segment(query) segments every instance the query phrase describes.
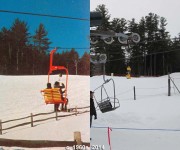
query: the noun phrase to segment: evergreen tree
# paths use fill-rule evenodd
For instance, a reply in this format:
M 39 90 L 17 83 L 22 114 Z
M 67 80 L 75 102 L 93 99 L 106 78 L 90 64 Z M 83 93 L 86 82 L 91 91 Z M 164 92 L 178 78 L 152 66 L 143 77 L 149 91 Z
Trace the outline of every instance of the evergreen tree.
M 94 9 L 102 14 L 102 24 L 96 29 L 99 31 L 105 31 L 109 30 L 111 26 L 110 23 L 110 16 L 108 10 L 104 4 L 100 5 L 98 5 L 96 9 Z M 97 44 L 93 45 L 90 46 L 93 47 L 95 49 L 96 49 L 97 52 L 104 53 L 106 50 L 107 44 L 104 43 L 103 40 L 100 40 Z
M 0 33 L 0 48 L 1 46 L 0 55 L 0 72 L 3 74 L 8 74 L 9 72 L 9 67 L 11 66 L 12 62 L 12 43 L 10 33 L 10 31 L 4 27 L 3 27 L 1 32 Z
M 129 55 L 129 65 L 127 66 L 131 66 L 132 70 L 132 73 L 137 75 L 141 75 L 143 72 L 143 67 L 142 69 L 143 61 L 142 57 L 137 57 L 136 59 L 136 56 L 143 56 L 143 51 L 144 50 L 140 49 L 140 45 L 138 44 L 134 44 L 133 46 L 129 46 L 129 51 L 128 49 Z M 135 33 L 139 33 L 139 27 L 138 22 L 137 24 L 134 18 L 130 21 L 129 20 L 128 28 L 128 32 L 129 30 L 130 34 Z
M 146 45 L 147 46 L 146 30 L 146 27 L 145 23 L 146 25 L 145 19 L 143 16 L 139 22 L 138 27 L 138 32 L 137 32 L 140 36 L 141 40 L 139 44 L 138 42 L 139 48 L 139 50 L 142 54 L 142 58 L 141 56 L 140 60 L 141 58 L 143 63 L 141 67 L 142 73 L 141 75 L 146 75 L 146 69 L 147 71 L 146 66 L 146 61 L 147 49 Z
M 81 57 L 79 62 L 78 65 L 79 66 L 78 69 L 78 74 L 83 75 L 89 75 L 90 73 L 90 62 L 89 64 L 90 60 L 90 56 L 86 51 L 82 57 Z
M 108 10 L 104 4 L 100 5 L 98 5 L 96 9 L 94 10 L 101 13 L 102 15 L 102 24 L 99 28 L 98 26 L 98 30 L 106 31 L 107 30 L 110 28 L 110 20 L 109 22 L 110 18 L 109 11 Z
M 160 21 L 159 19 L 160 25 L 158 30 L 159 32 L 157 33 L 156 40 L 159 41 L 154 44 L 156 44 L 156 48 L 158 52 L 164 52 L 169 50 L 170 48 L 170 36 L 169 36 L 167 31 L 166 30 L 167 21 L 166 20 L 164 17 L 160 17 Z M 168 67 L 171 60 L 170 60 L 168 55 L 170 54 L 164 53 L 160 53 L 162 54 L 158 54 L 154 55 L 154 62 L 155 66 L 154 71 L 155 69 L 155 74 L 162 75 L 167 74 L 168 72 Z
M 74 50 L 76 49 L 72 48 L 71 51 L 68 52 L 67 60 L 68 62 L 68 66 L 69 74 L 75 74 L 73 75 L 78 74 L 77 70 L 78 70 L 79 54 L 77 53 L 78 52 Z
M 125 60 L 125 49 L 123 49 L 121 44 L 119 42 L 117 38 L 114 38 L 114 40 L 113 44 L 108 45 L 107 48 L 108 61 L 106 65 L 106 72 L 110 74 L 111 73 L 120 74 L 124 74 L 125 72 L 126 67 Z M 118 19 L 120 18 L 114 18 L 111 23 L 111 28 L 114 32 L 119 33 L 119 32 L 123 33 L 127 31 L 127 23 L 125 19 L 124 18 Z
M 27 46 L 26 46 L 29 34 L 28 31 L 27 23 L 23 22 L 25 21 L 21 21 L 18 19 L 16 19 L 13 24 L 10 30 L 11 42 L 11 46 L 9 46 L 9 53 L 12 57 L 11 58 L 12 62 L 11 62 L 11 66 L 12 66 L 11 70 L 12 72 L 14 68 L 17 75 L 22 72 L 23 72 L 24 68 L 24 54 L 25 56 Z M 10 49 L 12 45 L 12 52 Z M 15 66 L 12 65 L 13 64 L 15 64 Z
M 158 29 L 158 24 L 159 22 L 158 18 L 159 18 L 156 14 L 150 13 L 149 12 L 148 16 L 145 17 L 146 21 L 146 36 L 148 43 L 146 45 L 147 49 L 146 53 L 151 55 L 149 55 L 146 57 L 146 68 L 147 74 L 152 76 L 153 74 L 154 68 L 153 70 L 154 64 L 155 66 L 153 59 L 154 61 L 154 55 L 151 54 L 155 52 L 157 51 L 157 46 L 158 46 L 155 41 L 157 40 L 158 36 L 157 37 Z
M 171 47 L 172 50 L 175 50 L 173 51 L 172 52 L 167 54 L 170 60 L 172 60 L 169 62 L 171 62 L 168 67 L 169 67 L 168 73 L 169 72 L 180 72 L 180 64 L 179 66 L 180 62 L 180 32 L 178 36 L 179 37 L 175 37 L 172 42 Z
M 118 18 L 113 18 L 112 22 L 111 20 L 111 25 L 110 29 L 117 33 L 122 32 L 123 33 L 127 31 L 127 22 L 125 18 L 120 18 L 122 19 Z
M 48 33 L 45 28 L 43 24 L 41 23 L 38 28 L 35 32 L 35 35 L 33 37 L 34 43 L 38 51 L 42 52 L 40 53 L 45 53 L 49 48 L 49 46 L 51 43 L 47 37 Z
M 101 31 L 105 31 L 109 30 L 110 26 L 110 16 L 108 10 L 104 4 L 100 5 L 98 5 L 96 9 L 94 10 L 101 13 L 102 15 L 102 21 L 101 25 L 95 30 Z M 97 44 L 93 45 L 91 45 L 91 48 L 95 50 L 97 54 L 98 53 L 106 53 L 107 49 L 106 51 L 107 47 L 107 43 L 106 45 L 103 40 L 99 40 L 99 42 Z M 90 74 L 91 76 L 94 75 L 95 70 L 96 68 L 97 72 L 101 72 L 102 70 L 101 71 L 102 67 L 101 64 L 97 66 L 97 63 L 96 65 L 91 63 L 90 64 Z
M 48 70 L 44 68 L 46 68 L 44 64 L 44 60 L 46 57 L 46 52 L 47 52 L 49 48 L 49 44 L 50 46 L 51 42 L 49 42 L 48 36 L 47 38 L 48 33 L 45 28 L 43 24 L 41 23 L 38 28 L 35 32 L 35 35 L 33 36 L 34 46 L 34 52 L 37 51 L 38 55 L 35 55 L 36 59 L 35 57 L 35 64 L 34 68 L 38 74 L 43 74 Z M 40 54 L 38 53 L 39 51 L 40 53 Z

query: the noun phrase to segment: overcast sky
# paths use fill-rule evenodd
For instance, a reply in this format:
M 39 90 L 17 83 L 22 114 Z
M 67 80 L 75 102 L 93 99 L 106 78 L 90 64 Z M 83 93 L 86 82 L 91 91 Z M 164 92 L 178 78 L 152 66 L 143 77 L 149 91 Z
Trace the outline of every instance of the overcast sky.
M 90 10 L 92 11 L 100 4 L 105 4 L 107 9 L 109 10 L 109 14 L 111 14 L 111 19 L 114 18 L 125 18 L 126 20 L 130 20 L 133 18 L 135 18 L 138 23 L 141 18 L 142 17 L 147 15 L 151 12 L 154 13 L 160 16 L 161 17 L 165 17 L 167 20 L 168 25 L 166 27 L 167 31 L 169 31 L 172 38 L 180 33 L 180 0 L 90 0 Z

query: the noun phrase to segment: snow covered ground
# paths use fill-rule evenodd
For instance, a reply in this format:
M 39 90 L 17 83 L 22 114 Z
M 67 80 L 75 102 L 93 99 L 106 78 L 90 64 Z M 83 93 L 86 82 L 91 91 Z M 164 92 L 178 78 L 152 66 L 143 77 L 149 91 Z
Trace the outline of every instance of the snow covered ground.
M 118 109 L 110 112 L 104 113 L 97 111 L 98 119 L 93 121 L 93 126 L 91 129 L 91 145 L 94 146 L 100 145 L 101 148 L 104 144 L 105 149 L 109 149 L 108 138 L 108 131 L 107 127 L 111 127 L 110 138 L 111 142 L 112 150 L 165 150 L 179 150 L 180 148 L 180 95 L 171 82 L 171 96 L 168 96 L 168 76 L 163 76 L 161 77 L 144 77 L 128 79 L 124 77 L 112 77 L 115 81 L 116 89 L 116 96 L 119 100 L 121 105 Z M 103 77 L 101 76 L 91 77 L 90 89 L 93 90 L 95 89 L 103 83 Z M 180 73 L 175 73 L 170 75 L 180 90 Z M 109 96 L 113 96 L 112 86 L 110 83 L 105 86 Z M 100 100 L 100 91 L 96 90 L 95 97 Z M 136 100 L 134 100 L 134 93 L 133 89 L 134 85 L 136 88 Z M 111 78 L 111 77 L 107 76 L 106 75 L 106 79 Z
M 0 86 L 1 84 L 0 93 L 0 119 L 2 122 L 7 120 L 16 119 L 28 116 L 32 113 L 34 114 L 52 112 L 54 111 L 54 105 L 46 105 L 40 92 L 41 90 L 46 88 L 47 79 L 47 75 L 37 76 L 4 76 L 0 75 Z M 81 131 L 82 142 L 89 142 L 90 133 L 89 126 L 89 111 L 88 113 L 80 114 L 76 116 L 71 116 L 60 118 L 56 122 L 56 119 L 51 119 L 46 121 L 35 123 L 34 127 L 27 125 L 3 131 L 3 133 L 0 138 L 12 139 L 35 140 L 43 140 L 66 141 L 74 141 L 74 131 Z M 89 106 L 89 94 L 90 76 L 74 76 L 70 75 L 68 82 L 68 95 L 69 103 L 68 107 L 80 107 Z M 21 123 L 31 120 L 28 119 L 26 120 L 6 123 L 2 125 L 4 129 L 5 128 Z M 50 81 L 52 84 L 59 79 L 58 75 L 53 75 L 50 77 Z M 37 117 L 37 119 L 41 119 L 51 117 L 56 115 L 54 114 L 45 116 Z M 58 115 L 65 115 L 70 113 L 64 112 L 59 112 Z M 61 81 L 65 83 L 65 76 L 63 76 Z M 90 110 L 88 108 L 84 110 Z
M 153 150 L 171 150 L 169 149 L 179 150 L 180 146 L 180 95 L 174 87 L 172 83 L 171 96 L 168 96 L 168 76 L 163 76 L 161 77 L 147 77 L 133 78 L 128 80 L 124 77 L 111 77 L 114 79 L 116 86 L 116 95 L 120 102 L 121 106 L 114 111 L 103 113 L 97 111 L 98 115 L 98 119 L 93 121 L 93 128 L 91 128 L 91 146 L 104 145 L 105 149 L 109 149 L 108 140 L 107 127 L 113 128 L 110 134 L 112 150 Z M 46 88 L 47 76 L 0 76 L 0 82 L 1 86 L 0 91 L 0 119 L 3 121 L 29 116 L 31 112 L 34 114 L 53 111 L 53 105 L 46 105 L 43 100 L 40 90 Z M 36 123 L 34 127 L 30 127 L 29 125 L 3 131 L 3 133 L 0 138 L 13 139 L 36 140 L 43 140 L 70 141 L 74 140 L 73 132 L 80 130 L 83 142 L 89 142 L 89 113 L 62 118 L 57 121 L 54 119 Z M 69 76 L 68 96 L 70 103 L 69 107 L 82 106 L 89 106 L 89 84 L 91 90 L 93 90 L 103 83 L 103 77 L 101 76 L 92 77 L 90 82 L 90 78 L 86 76 Z M 176 84 L 180 89 L 180 73 L 170 74 Z M 15 125 L 23 122 L 21 121 L 8 123 L 3 125 L 3 128 Z M 113 91 L 111 84 L 106 86 L 109 95 L 112 96 Z M 50 78 L 52 84 L 59 78 L 55 75 Z M 134 100 L 133 89 L 134 85 L 136 88 L 136 100 Z M 42 148 L 42 150 L 53 149 L 65 149 L 63 148 Z M 2 147 L 5 149 L 26 149 L 24 148 L 16 148 Z M 100 96 L 100 91 L 96 91 L 96 98 Z M 46 118 L 45 116 L 37 118 L 39 119 Z M 65 81 L 64 75 L 61 81 Z M 107 76 L 106 78 L 112 78 Z M 47 117 L 53 116 L 53 114 Z M 61 112 L 63 115 L 66 114 Z

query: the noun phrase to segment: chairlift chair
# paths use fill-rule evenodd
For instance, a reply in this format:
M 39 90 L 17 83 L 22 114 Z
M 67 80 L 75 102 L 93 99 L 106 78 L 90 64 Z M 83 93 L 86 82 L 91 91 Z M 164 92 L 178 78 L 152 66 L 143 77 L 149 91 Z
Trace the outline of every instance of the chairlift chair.
M 113 79 L 111 78 L 112 79 L 108 79 L 104 81 L 104 83 L 93 91 L 94 92 L 100 89 L 101 90 L 100 93 L 101 91 L 101 96 L 99 102 L 96 98 L 94 94 L 94 98 L 101 112 L 104 113 L 115 110 L 116 109 L 120 107 L 120 105 L 119 101 L 116 97 L 115 92 L 115 84 Z M 108 93 L 104 85 L 110 82 L 111 81 L 112 81 L 113 87 L 113 97 L 109 97 Z M 103 96 L 103 92 L 104 92 L 106 96 L 104 99 Z
M 99 63 L 103 64 L 103 77 L 104 83 L 100 86 L 94 90 L 94 92 L 100 89 L 101 95 L 101 99 L 99 102 L 96 98 L 94 94 L 94 98 L 101 112 L 103 113 L 115 110 L 116 108 L 120 107 L 120 105 L 119 101 L 116 97 L 115 92 L 115 83 L 113 79 L 111 78 L 112 79 L 107 79 L 106 81 L 105 76 L 105 65 L 107 58 L 106 54 L 101 54 L 97 57 L 96 55 L 94 60 L 92 56 L 91 58 L 91 62 L 94 64 Z M 107 91 L 105 87 L 106 84 L 110 83 L 111 80 L 113 87 L 113 97 L 111 97 L 109 96 Z M 103 92 L 104 92 L 106 96 L 104 99 L 103 96 Z
M 62 98 L 61 93 L 57 94 L 57 90 L 56 89 L 58 88 L 46 89 L 40 91 L 44 93 L 44 95 L 43 93 L 44 99 L 46 104 L 55 104 L 62 103 L 67 104 L 67 95 L 68 79 L 68 69 L 66 67 L 62 66 L 53 66 L 53 55 L 56 51 L 57 50 L 56 48 L 54 49 L 50 52 L 50 65 L 48 75 L 48 83 L 50 83 L 50 76 L 53 72 L 54 71 L 58 70 L 63 71 L 65 71 L 66 75 L 65 91 L 64 95 L 63 96 L 63 101 Z M 62 75 L 63 74 L 60 74 L 60 78 Z

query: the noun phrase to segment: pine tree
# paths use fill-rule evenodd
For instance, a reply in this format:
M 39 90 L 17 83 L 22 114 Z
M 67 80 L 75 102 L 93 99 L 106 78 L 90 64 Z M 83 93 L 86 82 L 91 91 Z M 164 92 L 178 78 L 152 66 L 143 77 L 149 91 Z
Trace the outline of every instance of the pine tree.
M 110 20 L 109 22 L 110 18 L 109 11 L 108 10 L 104 4 L 100 5 L 98 5 L 96 9 L 95 10 L 95 11 L 100 12 L 101 12 L 102 16 L 102 24 L 99 28 L 98 26 L 98 30 L 106 31 L 107 30 L 110 28 Z
M 114 40 L 113 44 L 108 45 L 107 49 L 108 61 L 106 65 L 106 69 L 107 73 L 122 74 L 126 73 L 125 72 L 126 65 L 125 62 L 125 49 L 122 48 L 122 46 L 119 42 L 117 38 L 114 38 Z M 119 33 L 119 32 L 123 33 L 127 31 L 127 21 L 123 18 L 114 18 L 111 23 L 111 28 L 114 32 Z
M 180 62 L 180 32 L 179 35 L 174 38 L 171 45 L 171 49 L 173 50 L 175 50 L 170 53 L 168 53 L 169 58 L 171 61 L 171 62 L 168 67 L 169 67 L 169 70 L 167 70 L 171 73 L 172 72 L 180 72 L 180 64 L 179 66 Z
M 100 5 L 98 5 L 96 9 L 94 10 L 100 12 L 102 15 L 102 24 L 96 29 L 99 31 L 107 31 L 111 28 L 110 21 L 110 16 L 108 10 L 104 4 Z M 91 45 L 91 48 L 96 49 L 94 50 L 98 53 L 105 54 L 103 53 L 107 54 L 108 45 L 104 43 L 104 41 L 103 40 L 99 40 L 99 42 L 97 44 L 93 45 Z M 95 66 L 90 68 L 93 70 L 89 71 L 93 74 L 94 70 L 93 68 L 99 68 L 98 71 L 99 72 L 100 72 L 102 71 L 102 67 L 100 63 L 97 67 L 96 65 L 90 64 L 91 66 Z M 108 67 L 106 69 L 108 72 Z
M 39 51 L 35 53 L 38 53 L 38 55 L 34 55 L 35 64 L 34 66 L 34 70 L 36 70 L 35 72 L 39 74 L 44 74 L 46 70 L 45 68 L 46 68 L 44 64 L 44 59 L 46 59 L 46 53 L 48 52 L 49 46 L 52 43 L 50 42 L 49 41 L 48 36 L 47 38 L 48 33 L 45 28 L 43 24 L 41 22 L 39 26 L 37 30 L 36 28 L 35 35 L 33 36 L 34 46 L 34 51 Z
M 9 69 L 9 67 L 12 63 L 12 42 L 10 34 L 10 30 L 9 30 L 4 27 L 3 27 L 1 32 L 0 33 L 0 44 L 1 48 L 0 53 L 0 72 L 3 74 L 8 74 L 9 70 L 8 67 Z
M 149 13 L 148 16 L 145 16 L 146 22 L 146 35 L 147 41 L 151 41 L 146 44 L 147 52 L 146 50 L 147 54 L 150 54 L 146 58 L 146 62 L 147 74 L 152 76 L 154 74 L 154 70 L 153 68 L 155 64 L 153 60 L 154 56 L 154 55 L 151 54 L 157 51 L 157 46 L 158 46 L 154 41 L 158 40 L 157 39 L 158 28 L 159 20 L 158 21 L 159 17 L 159 16 L 155 15 L 157 14 Z
M 13 50 L 11 54 L 12 58 L 12 64 L 15 64 L 16 66 L 16 67 L 14 66 L 12 70 L 12 72 L 14 68 L 16 73 L 17 74 L 22 73 L 24 69 L 24 56 L 26 52 L 26 46 L 29 34 L 28 31 L 27 23 L 23 22 L 25 21 L 21 21 L 18 19 L 16 19 L 13 24 L 10 30 L 11 41 L 11 45 Z
M 166 30 L 167 21 L 166 20 L 164 17 L 160 17 L 160 21 L 159 19 L 160 25 L 158 30 L 159 32 L 157 33 L 156 40 L 159 42 L 156 42 L 157 48 L 156 48 L 158 52 L 164 52 L 169 50 L 170 48 L 170 36 L 169 36 L 167 31 Z M 155 71 L 157 72 L 154 72 L 160 75 L 163 75 L 168 73 L 168 67 L 171 60 L 170 60 L 168 55 L 170 55 L 166 53 L 162 53 L 154 56 L 155 57 L 154 61 L 155 59 L 154 65 L 155 63 Z M 161 64 L 163 65 L 160 65 Z
M 142 57 L 137 57 L 136 59 L 136 56 L 143 56 L 143 51 L 144 50 L 140 49 L 140 45 L 138 44 L 134 44 L 133 46 L 129 46 L 129 51 L 128 49 L 129 55 L 129 65 L 127 66 L 131 66 L 132 70 L 132 73 L 139 76 L 140 75 L 143 73 L 143 67 L 142 69 L 143 61 Z M 128 32 L 129 30 L 130 34 L 135 33 L 139 33 L 139 27 L 138 22 L 137 24 L 134 18 L 130 21 L 129 20 L 128 28 Z
M 146 75 L 147 68 L 146 67 L 146 58 L 147 50 L 146 43 L 147 45 L 146 30 L 146 24 L 145 19 L 143 16 L 139 22 L 138 27 L 138 32 L 137 32 L 140 36 L 141 40 L 139 44 L 138 42 L 139 48 L 139 49 L 142 53 L 142 61 L 143 63 L 141 67 L 142 72 L 141 76 L 142 74 L 145 75 Z
M 77 53 L 78 52 L 74 50 L 76 49 L 72 48 L 71 51 L 68 52 L 67 60 L 68 62 L 68 66 L 69 74 L 75 74 L 73 75 L 78 74 L 77 70 L 78 70 L 79 54 Z
M 34 42 L 35 46 L 39 52 L 40 51 L 41 53 L 45 53 L 49 48 L 49 46 L 51 43 L 47 37 L 48 33 L 45 28 L 43 24 L 41 23 L 38 28 L 37 30 L 36 28 L 35 35 L 33 37 Z

